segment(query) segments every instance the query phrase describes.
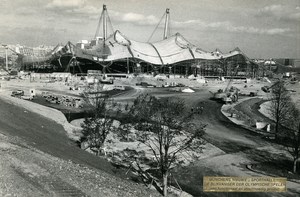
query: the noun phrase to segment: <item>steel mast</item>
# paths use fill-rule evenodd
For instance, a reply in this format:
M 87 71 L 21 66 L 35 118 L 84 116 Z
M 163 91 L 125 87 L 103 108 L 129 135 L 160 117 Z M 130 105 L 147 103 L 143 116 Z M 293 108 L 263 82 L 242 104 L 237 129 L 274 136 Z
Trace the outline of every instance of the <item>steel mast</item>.
M 8 71 L 8 46 L 6 44 L 2 44 L 2 45 L 5 49 L 5 56 L 6 68 L 7 73 Z
M 167 39 L 168 35 L 169 27 L 169 8 L 167 8 L 166 11 L 165 25 L 164 30 L 164 34 L 163 39 Z
M 107 13 L 107 10 L 106 5 L 103 5 L 103 40 L 105 41 L 107 38 L 107 15 L 106 17 Z

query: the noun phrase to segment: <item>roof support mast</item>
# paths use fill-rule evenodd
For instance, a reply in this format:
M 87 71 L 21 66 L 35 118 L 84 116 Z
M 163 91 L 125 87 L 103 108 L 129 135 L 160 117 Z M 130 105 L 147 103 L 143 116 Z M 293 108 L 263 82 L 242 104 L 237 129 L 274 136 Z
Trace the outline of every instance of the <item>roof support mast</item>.
M 6 44 L 5 49 L 5 57 L 6 67 L 6 71 L 9 72 L 8 63 L 8 47 Z
M 167 39 L 168 35 L 169 25 L 169 8 L 167 8 L 166 11 L 165 25 L 164 30 L 164 34 L 163 39 Z
M 105 41 L 107 37 L 107 16 L 106 18 L 107 10 L 106 5 L 103 5 L 103 40 Z

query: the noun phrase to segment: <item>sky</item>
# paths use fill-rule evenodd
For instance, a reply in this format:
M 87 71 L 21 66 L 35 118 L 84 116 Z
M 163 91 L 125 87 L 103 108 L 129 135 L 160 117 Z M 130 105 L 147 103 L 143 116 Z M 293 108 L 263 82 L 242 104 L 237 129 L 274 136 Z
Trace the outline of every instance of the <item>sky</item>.
M 108 13 L 114 31 L 118 30 L 129 39 L 143 42 L 147 42 L 165 12 L 166 8 L 170 8 L 170 34 L 180 33 L 190 42 L 198 47 L 207 51 L 212 51 L 217 48 L 226 53 L 238 46 L 249 58 L 300 58 L 300 0 L 200 0 L 74 0 L 0 0 L 0 44 L 19 44 L 29 46 L 65 44 L 69 41 L 75 43 L 81 40 L 91 40 L 95 35 L 103 4 L 107 5 Z M 149 41 L 154 42 L 163 39 L 163 20 Z M 112 33 L 111 27 L 108 33 Z

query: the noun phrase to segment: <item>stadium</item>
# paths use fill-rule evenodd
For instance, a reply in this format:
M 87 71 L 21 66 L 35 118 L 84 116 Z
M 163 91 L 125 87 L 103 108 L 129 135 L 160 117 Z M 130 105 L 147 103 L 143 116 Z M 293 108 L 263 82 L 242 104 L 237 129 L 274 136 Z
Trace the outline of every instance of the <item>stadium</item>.
M 212 76 L 229 76 L 256 77 L 258 73 L 258 65 L 252 61 L 237 47 L 228 53 L 224 53 L 217 49 L 211 52 L 205 51 L 191 43 L 179 33 L 173 35 L 169 35 L 169 18 L 170 12 L 168 8 L 163 16 L 165 22 L 163 39 L 156 42 L 139 42 L 129 38 L 121 33 L 119 30 L 114 30 L 112 34 L 108 35 L 108 25 L 111 21 L 108 15 L 106 6 L 104 4 L 95 36 L 90 42 L 85 41 L 75 44 L 69 42 L 64 46 L 58 45 L 47 53 L 40 53 L 40 55 L 15 52 L 19 55 L 17 61 L 23 70 L 31 70 L 37 72 L 49 72 L 53 71 L 58 72 L 85 73 L 89 70 L 99 70 L 103 73 L 121 73 L 126 74 L 130 73 L 169 74 Z M 102 31 L 102 36 L 98 36 L 101 29 Z

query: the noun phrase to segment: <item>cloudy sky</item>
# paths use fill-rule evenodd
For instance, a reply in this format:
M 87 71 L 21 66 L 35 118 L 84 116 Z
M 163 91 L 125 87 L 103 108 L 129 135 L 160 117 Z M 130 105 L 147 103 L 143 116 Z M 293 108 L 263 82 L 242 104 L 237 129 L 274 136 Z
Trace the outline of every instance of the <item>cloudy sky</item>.
M 147 42 L 153 31 L 163 15 L 166 8 L 170 8 L 171 30 L 172 35 L 179 31 L 190 42 L 207 51 L 211 51 L 217 48 L 224 52 L 228 52 L 237 46 L 251 58 L 260 58 L 281 57 L 300 58 L 300 0 L 212 0 L 119 0 L 0 0 L 0 42 L 4 43 L 36 46 L 41 44 L 52 45 L 69 41 L 74 43 L 83 39 L 90 39 L 94 37 L 103 3 L 107 5 L 108 11 L 114 30 L 119 30 L 127 37 L 134 40 Z M 163 24 L 157 30 L 150 41 L 156 41 L 162 38 L 163 32 Z

